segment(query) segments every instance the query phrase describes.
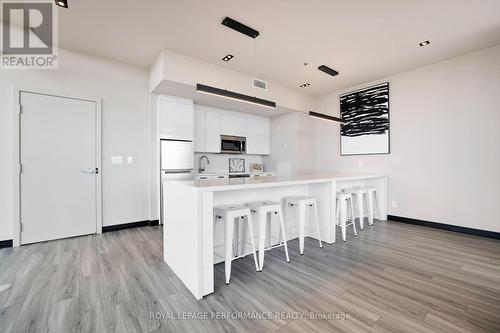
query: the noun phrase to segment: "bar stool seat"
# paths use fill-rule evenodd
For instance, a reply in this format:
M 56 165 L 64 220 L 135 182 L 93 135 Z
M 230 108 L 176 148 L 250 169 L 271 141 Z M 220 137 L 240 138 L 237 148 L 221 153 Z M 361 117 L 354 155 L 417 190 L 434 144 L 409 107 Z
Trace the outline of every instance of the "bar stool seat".
M 302 256 L 304 249 L 305 230 L 306 220 L 306 207 L 312 208 L 315 217 L 315 221 L 317 229 L 317 235 L 320 247 L 322 248 L 322 244 L 320 232 L 320 225 L 318 215 L 317 206 L 317 202 L 316 198 L 308 196 L 293 196 L 285 198 L 286 213 L 288 218 L 288 210 L 297 208 L 299 217 L 299 247 L 300 253 Z
M 221 219 L 224 221 L 225 236 L 224 237 L 225 241 L 224 245 L 225 251 L 225 280 L 228 285 L 230 278 L 232 261 L 243 256 L 235 256 L 233 252 L 234 230 L 236 219 L 245 221 L 247 222 L 251 245 L 256 268 L 257 272 L 259 269 L 254 241 L 252 218 L 250 209 L 247 207 L 239 205 L 223 205 L 214 207 L 214 221 Z
M 257 214 L 258 219 L 259 241 L 258 249 L 259 251 L 259 257 L 260 271 L 262 271 L 264 264 L 264 256 L 265 250 L 269 250 L 277 247 L 284 246 L 287 263 L 290 261 L 288 251 L 282 208 L 280 203 L 271 201 L 255 201 L 255 202 L 246 203 L 252 213 Z M 268 235 L 268 219 L 271 213 L 278 216 L 280 223 L 280 239 L 277 245 L 265 247 L 266 236 L 270 236 L 270 231 Z M 269 218 L 269 223 L 273 219 Z M 283 243 L 281 243 L 281 238 L 283 239 Z

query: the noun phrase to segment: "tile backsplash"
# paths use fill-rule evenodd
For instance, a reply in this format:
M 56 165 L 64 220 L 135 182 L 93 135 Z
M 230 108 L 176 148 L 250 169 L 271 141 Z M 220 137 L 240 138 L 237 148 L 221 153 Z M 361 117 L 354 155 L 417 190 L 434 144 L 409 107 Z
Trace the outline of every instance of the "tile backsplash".
M 263 163 L 262 156 L 258 155 L 220 154 L 212 154 L 194 153 L 195 162 L 194 160 L 195 169 L 195 173 L 198 173 L 199 164 L 199 160 L 201 156 L 205 155 L 210 159 L 210 164 L 206 165 L 205 158 L 202 163 L 206 167 L 205 172 L 229 172 L 229 158 L 243 158 L 245 161 L 245 172 L 250 172 L 250 163 Z M 275 171 L 273 170 L 267 170 L 265 165 L 265 171 Z

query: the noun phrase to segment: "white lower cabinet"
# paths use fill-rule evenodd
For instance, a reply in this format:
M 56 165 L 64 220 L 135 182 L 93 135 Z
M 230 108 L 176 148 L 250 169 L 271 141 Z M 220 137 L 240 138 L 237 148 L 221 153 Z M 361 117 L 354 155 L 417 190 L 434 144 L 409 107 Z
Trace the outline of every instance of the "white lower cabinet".
M 226 179 L 230 176 L 226 175 L 228 174 L 224 175 L 220 174 L 222 175 L 196 175 L 195 178 L 197 180 L 207 180 L 222 179 Z

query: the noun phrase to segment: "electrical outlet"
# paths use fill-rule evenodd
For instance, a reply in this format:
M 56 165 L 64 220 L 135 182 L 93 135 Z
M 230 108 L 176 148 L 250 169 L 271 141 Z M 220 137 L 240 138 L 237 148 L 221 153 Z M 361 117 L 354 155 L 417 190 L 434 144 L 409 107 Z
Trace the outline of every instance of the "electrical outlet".
M 392 202 L 391 200 L 391 204 L 392 208 L 397 208 L 398 204 L 397 201 L 393 200 Z
M 362 160 L 360 161 L 358 161 L 358 166 L 359 168 L 363 168 L 364 166 L 364 164 Z
M 286 149 L 286 143 L 282 143 L 282 149 Z
M 111 159 L 111 164 L 122 164 L 123 162 L 123 157 L 121 156 L 112 156 Z

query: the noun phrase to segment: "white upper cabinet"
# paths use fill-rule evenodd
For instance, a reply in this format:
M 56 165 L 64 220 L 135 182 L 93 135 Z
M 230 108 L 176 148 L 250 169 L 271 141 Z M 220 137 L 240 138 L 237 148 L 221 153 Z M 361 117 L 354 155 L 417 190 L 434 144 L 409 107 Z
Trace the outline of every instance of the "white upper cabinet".
M 260 154 L 259 145 L 259 117 L 251 116 L 247 116 L 246 123 L 246 154 Z
M 205 152 L 214 153 L 220 153 L 221 145 L 221 139 L 220 137 L 221 133 L 220 114 L 217 112 L 207 110 L 205 113 Z
M 194 151 L 208 153 L 220 153 L 221 149 L 221 135 L 229 135 L 246 137 L 246 154 L 265 155 L 270 154 L 270 118 L 231 111 L 200 105 L 194 105 Z
M 221 113 L 220 126 L 220 130 L 221 134 L 226 135 L 246 137 L 246 117 L 244 114 L 233 112 L 228 111 L 228 112 Z
M 205 110 L 200 109 L 196 104 L 194 107 L 194 133 L 193 148 L 195 152 L 206 152 L 206 138 L 205 140 L 206 132 L 206 114 Z
M 194 128 L 193 124 L 194 118 L 193 104 L 191 100 L 161 95 L 158 98 L 159 126 L 160 139 L 185 140 L 193 141 L 193 132 Z
M 259 117 L 258 132 L 258 148 L 259 154 L 264 155 L 269 155 L 271 150 L 270 145 L 271 134 L 270 131 L 270 119 L 268 118 L 263 117 Z

